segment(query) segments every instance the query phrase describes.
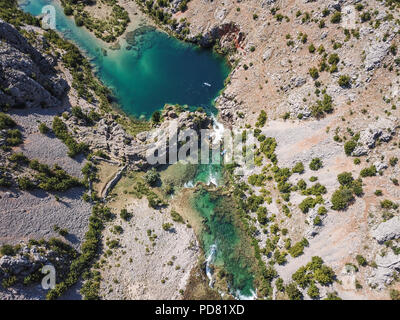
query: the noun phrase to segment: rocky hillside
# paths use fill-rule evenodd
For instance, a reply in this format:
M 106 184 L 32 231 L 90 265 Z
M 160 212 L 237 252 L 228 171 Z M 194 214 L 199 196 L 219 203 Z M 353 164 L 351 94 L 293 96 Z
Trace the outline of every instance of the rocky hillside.
M 1 57 L 0 66 L 0 104 L 10 108 L 16 108 L 30 107 L 39 105 L 43 107 L 51 107 L 60 105 L 62 100 L 66 97 L 69 87 L 66 81 L 58 74 L 54 68 L 58 62 L 53 56 L 41 53 L 28 42 L 16 29 L 0 20 Z M 43 47 L 47 46 L 45 38 L 39 38 L 34 41 L 42 42 Z M 26 31 L 29 36 L 29 29 Z
M 180 1 L 122 1 L 118 4 L 133 18 L 132 12 L 148 15 L 161 28 L 180 38 L 226 54 L 232 66 L 232 71 L 216 104 L 220 118 L 228 128 L 242 129 L 255 135 L 256 167 L 252 169 L 229 167 L 230 181 L 223 187 L 240 206 L 264 273 L 256 278 L 257 297 L 261 299 L 399 299 L 400 245 L 400 164 L 399 93 L 400 57 L 398 53 L 400 13 L 397 1 L 304 0 Z M 162 143 L 159 139 L 171 122 L 176 121 L 180 127 L 197 129 L 210 126 L 211 120 L 200 112 L 190 113 L 180 108 L 167 107 L 153 123 L 132 120 L 110 108 L 110 91 L 93 76 L 88 61 L 76 48 L 52 32 L 46 32 L 38 27 L 19 25 L 19 31 L 1 20 L 0 25 L 0 104 L 3 111 L 0 115 L 0 207 L 0 242 L 16 244 L 22 239 L 60 237 L 84 253 L 74 259 L 74 269 L 49 297 L 57 297 L 78 280 L 77 271 L 88 271 L 95 261 L 82 291 L 86 297 L 95 298 L 182 296 L 189 274 L 168 268 L 176 261 L 199 274 L 204 271 L 193 269 L 198 252 L 189 224 L 167 207 L 176 186 L 157 185 L 161 177 L 153 170 L 139 172 L 150 167 L 145 158 L 147 150 Z M 131 273 L 130 266 L 135 255 L 151 269 L 159 262 L 153 257 L 147 259 L 151 248 L 167 262 L 155 272 L 137 272 Z M 95 32 L 104 16 L 101 6 L 90 13 L 94 16 L 86 27 Z M 125 31 L 116 27 L 118 18 L 107 25 L 109 41 L 113 41 Z M 164 271 L 177 285 L 162 293 L 157 285 L 165 282 Z M 214 282 L 229 288 L 229 277 L 219 271 Z M 78 20 L 88 7 L 81 4 L 70 8 Z M 112 277 L 122 271 L 127 284 L 119 284 Z M 172 224 L 180 219 L 178 234 L 168 233 Z M 106 248 L 99 259 L 95 250 L 102 245 Z M 3 257 L 1 261 L 20 260 L 18 251 L 15 258 Z M 131 220 L 131 209 L 142 212 Z M 165 256 L 166 248 L 173 248 L 172 257 Z M 157 235 L 166 242 L 158 246 Z M 150 214 L 160 214 L 154 221 Z M 3 295 L 10 294 L 3 285 Z M 110 208 L 102 208 L 105 200 Z M 71 2 L 63 1 L 65 7 Z
M 334 291 L 342 298 L 381 299 L 398 297 L 399 247 L 399 163 L 399 91 L 400 57 L 398 53 L 400 12 L 397 1 L 350 1 L 345 0 L 323 1 L 296 0 L 276 1 L 272 0 L 218 1 L 194 0 L 187 3 L 187 9 L 177 13 L 174 4 L 163 6 L 138 0 L 138 4 L 162 27 L 180 38 L 213 48 L 227 55 L 233 67 L 224 91 L 217 100 L 219 116 L 227 126 L 251 131 L 258 137 L 256 171 L 242 172 L 238 179 L 247 186 L 244 193 L 249 201 L 260 201 L 258 208 L 250 209 L 249 215 L 258 231 L 257 238 L 266 263 L 275 266 L 277 273 L 271 295 L 276 298 L 298 298 L 335 297 Z M 325 283 L 308 274 L 306 266 L 313 256 L 321 257 L 334 270 L 336 281 Z M 311 284 L 307 277 L 313 277 Z

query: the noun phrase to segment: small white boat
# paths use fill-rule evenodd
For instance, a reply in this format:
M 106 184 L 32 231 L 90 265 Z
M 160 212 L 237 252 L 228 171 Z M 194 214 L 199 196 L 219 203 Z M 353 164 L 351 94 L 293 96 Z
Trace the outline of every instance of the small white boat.
M 202 83 L 206 86 L 211 87 L 211 84 L 210 84 L 206 82 Z

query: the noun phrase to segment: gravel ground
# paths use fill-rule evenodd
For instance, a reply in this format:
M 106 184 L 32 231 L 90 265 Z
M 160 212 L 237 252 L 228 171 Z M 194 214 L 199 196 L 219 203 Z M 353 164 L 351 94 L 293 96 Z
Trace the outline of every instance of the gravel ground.
M 65 238 L 69 243 L 78 249 L 88 225 L 88 219 L 91 213 L 91 205 L 85 202 L 81 198 L 85 190 L 81 188 L 75 188 L 62 193 L 48 193 L 42 190 L 35 190 L 28 192 L 12 189 L 0 189 L 0 244 L 9 243 L 17 243 L 21 240 L 37 239 L 61 236 L 53 230 L 53 226 L 57 225 L 68 230 L 70 234 Z M 51 165 L 58 164 L 70 174 L 77 177 L 82 178 L 81 168 L 85 164 L 82 156 L 75 159 L 70 158 L 67 154 L 68 150 L 64 143 L 50 134 L 45 136 L 38 131 L 38 123 L 43 122 L 51 128 L 52 120 L 54 116 L 62 112 L 64 108 L 45 109 L 39 108 L 25 109 L 13 110 L 10 114 L 17 123 L 24 136 L 24 144 L 16 148 L 13 152 L 23 152 L 29 159 L 37 159 L 41 162 Z M 56 201 L 55 194 L 59 197 L 61 201 Z
M 57 225 L 61 228 L 66 228 L 70 234 L 65 237 L 71 245 L 78 249 L 88 225 L 88 219 L 91 213 L 91 205 L 83 201 L 81 197 L 84 191 L 82 188 L 75 188 L 59 195 L 60 200 L 56 201 L 54 195 L 49 194 L 41 190 L 35 190 L 31 192 L 21 192 L 16 193 L 6 192 L 0 192 L 0 205 L 1 209 L 0 230 L 0 244 L 7 243 L 17 243 L 21 240 L 37 239 L 55 237 L 60 237 L 59 234 L 53 231 L 53 226 Z
M 163 230 L 162 225 L 167 222 L 172 222 L 169 212 L 165 210 L 160 212 L 148 207 L 147 199 L 138 200 L 130 198 L 126 209 L 134 214 L 129 223 L 118 218 L 113 224 L 121 225 L 124 231 L 121 235 L 113 235 L 108 227 L 104 235 L 104 239 L 120 239 L 120 249 L 114 249 L 112 257 L 108 259 L 107 264 L 103 269 L 102 275 L 104 280 L 101 284 L 101 294 L 106 299 L 181 299 L 180 289 L 184 290 L 192 269 L 197 261 L 198 251 L 197 242 L 193 230 L 180 223 L 173 223 L 173 228 L 169 231 Z M 150 241 L 146 230 L 152 230 L 152 235 L 157 235 L 154 247 Z M 108 249 L 106 243 L 104 252 Z M 170 260 L 174 264 L 168 264 Z

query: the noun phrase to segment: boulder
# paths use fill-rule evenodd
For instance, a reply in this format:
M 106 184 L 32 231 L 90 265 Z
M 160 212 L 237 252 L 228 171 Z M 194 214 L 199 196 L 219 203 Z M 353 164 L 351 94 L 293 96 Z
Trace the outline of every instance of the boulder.
M 376 229 L 372 231 L 372 235 L 379 243 L 383 243 L 386 241 L 400 238 L 400 217 L 397 216 L 387 221 L 380 224 Z

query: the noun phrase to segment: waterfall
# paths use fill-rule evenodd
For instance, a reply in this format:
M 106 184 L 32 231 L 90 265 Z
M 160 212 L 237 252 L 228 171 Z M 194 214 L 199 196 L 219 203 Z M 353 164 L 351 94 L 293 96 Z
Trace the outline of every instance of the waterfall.
M 215 258 L 217 248 L 216 244 L 214 244 L 210 246 L 210 251 L 208 257 L 207 255 L 206 264 L 206 274 L 209 280 L 209 285 L 212 289 L 213 285 L 213 279 L 212 275 L 213 275 L 211 268 L 211 264 L 212 264 Z
M 212 136 L 213 140 L 213 144 L 217 144 L 218 143 L 222 140 L 224 133 L 225 129 L 222 123 L 218 122 L 214 114 L 212 114 L 211 117 L 213 121 L 213 134 Z

